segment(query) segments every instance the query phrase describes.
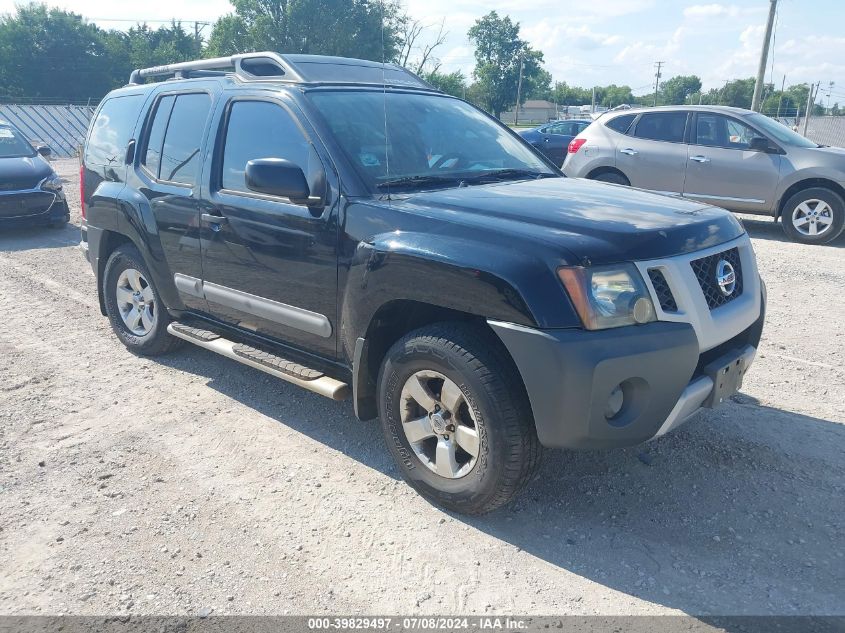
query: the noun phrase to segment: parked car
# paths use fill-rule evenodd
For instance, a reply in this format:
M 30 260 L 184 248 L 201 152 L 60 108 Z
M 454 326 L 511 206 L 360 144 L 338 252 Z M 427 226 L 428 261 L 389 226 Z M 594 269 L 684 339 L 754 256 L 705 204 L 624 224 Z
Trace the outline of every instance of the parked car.
M 567 176 L 582 177 L 678 195 L 719 205 L 732 211 L 768 215 L 780 220 L 785 233 L 795 241 L 812 244 L 827 243 L 839 236 L 845 225 L 845 149 L 819 146 L 768 117 L 748 110 L 718 106 L 672 106 L 607 114 L 595 122 L 570 143 L 563 170 Z
M 0 120 L 0 228 L 21 225 L 40 225 L 63 226 L 69 219 L 69 209 L 64 196 L 62 181 L 45 158 L 52 152 L 48 146 L 40 145 L 35 148 L 19 130 L 6 121 Z
M 506 126 L 475 107 L 437 91 L 401 67 L 332 57 L 256 53 L 134 71 L 129 85 L 106 96 L 94 116 L 82 157 L 82 246 L 94 271 L 101 309 L 119 339 L 133 352 L 150 356 L 167 353 L 183 340 L 332 399 L 352 398 L 358 419 L 380 418 L 386 445 L 406 481 L 427 498 L 460 512 L 484 513 L 510 500 L 536 474 L 542 447 L 605 448 L 636 444 L 669 432 L 702 407 L 716 406 L 738 389 L 756 351 L 763 324 L 765 294 L 749 238 L 731 213 L 699 203 L 568 178 Z M 177 77 L 145 85 L 147 76 Z
M 569 142 L 590 124 L 592 120 L 572 119 L 573 120 L 554 121 L 533 129 L 519 130 L 518 134 L 546 156 L 556 165 L 560 166 L 563 162 L 566 155 Z

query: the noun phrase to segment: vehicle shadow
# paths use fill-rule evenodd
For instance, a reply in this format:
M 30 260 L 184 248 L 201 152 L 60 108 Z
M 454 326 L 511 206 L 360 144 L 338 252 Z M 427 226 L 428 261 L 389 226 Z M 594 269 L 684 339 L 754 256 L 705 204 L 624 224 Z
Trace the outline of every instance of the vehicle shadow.
M 10 252 L 54 248 L 63 248 L 76 245 L 80 243 L 80 229 L 78 225 L 69 223 L 60 228 L 54 228 L 46 226 L 38 227 L 0 227 L 0 251 L 6 251 Z
M 781 242 L 792 242 L 785 234 L 779 222 L 775 222 L 770 218 L 763 219 L 759 216 L 741 216 L 741 221 L 750 237 L 759 239 L 763 239 Z M 845 248 L 845 233 L 844 233 L 831 242 L 821 246 L 839 248 Z
M 742 393 L 720 409 L 706 412 L 674 433 L 643 446 L 611 451 L 548 451 L 540 474 L 513 504 L 481 518 L 453 514 L 454 519 L 512 545 L 526 555 L 631 596 L 695 615 L 841 615 L 845 610 L 843 597 L 845 525 L 840 508 L 845 482 L 845 425 L 760 405 Z M 399 476 L 385 449 L 377 423 L 356 421 L 349 403 L 334 403 L 247 367 L 234 368 L 207 351 L 189 348 L 175 355 L 159 359 L 163 364 L 207 378 L 209 387 L 394 479 Z M 555 593 L 552 585 L 543 596 Z

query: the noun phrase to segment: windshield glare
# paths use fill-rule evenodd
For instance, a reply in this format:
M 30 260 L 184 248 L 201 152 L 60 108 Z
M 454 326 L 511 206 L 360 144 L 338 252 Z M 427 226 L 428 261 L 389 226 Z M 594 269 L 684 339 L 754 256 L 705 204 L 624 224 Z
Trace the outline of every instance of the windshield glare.
M 381 183 L 414 177 L 431 182 L 437 180 L 457 184 L 461 178 L 504 169 L 524 171 L 545 175 L 556 175 L 534 152 L 479 110 L 457 99 L 437 95 L 387 92 L 337 91 L 313 92 L 310 97 L 350 161 L 370 190 L 375 193 Z
M 21 136 L 17 131 L 12 128 L 5 126 L 0 126 L 0 158 L 6 158 L 27 157 L 35 155 L 35 151 L 26 139 Z
M 780 143 L 791 146 L 809 148 L 819 147 L 817 144 L 795 132 L 788 127 L 768 117 L 758 113 L 748 115 L 747 120 Z

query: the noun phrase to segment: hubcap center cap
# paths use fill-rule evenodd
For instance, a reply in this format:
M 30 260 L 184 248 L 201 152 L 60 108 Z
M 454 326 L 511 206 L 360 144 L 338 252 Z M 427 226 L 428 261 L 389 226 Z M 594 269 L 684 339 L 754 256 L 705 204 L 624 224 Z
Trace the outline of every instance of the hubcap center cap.
M 436 433 L 441 434 L 445 432 L 447 425 L 446 421 L 441 413 L 433 413 L 430 417 L 433 429 Z

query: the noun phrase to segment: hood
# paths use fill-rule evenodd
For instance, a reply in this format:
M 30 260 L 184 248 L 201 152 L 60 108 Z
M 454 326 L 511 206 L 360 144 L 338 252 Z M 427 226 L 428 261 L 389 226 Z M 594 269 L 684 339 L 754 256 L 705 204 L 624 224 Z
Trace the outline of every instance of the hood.
M 740 222 L 726 210 L 676 197 L 657 194 L 622 186 L 571 178 L 550 178 L 546 179 L 477 186 L 414 194 L 393 204 L 430 217 L 476 227 L 481 231 L 494 231 L 508 235 L 516 247 L 527 247 L 520 240 L 552 246 L 570 264 L 585 263 L 598 264 L 661 258 L 696 251 L 735 239 L 745 233 Z
M 0 188 L 7 188 L 11 186 L 22 188 L 32 188 L 40 181 L 53 173 L 53 168 L 39 155 L 28 157 L 0 158 Z

